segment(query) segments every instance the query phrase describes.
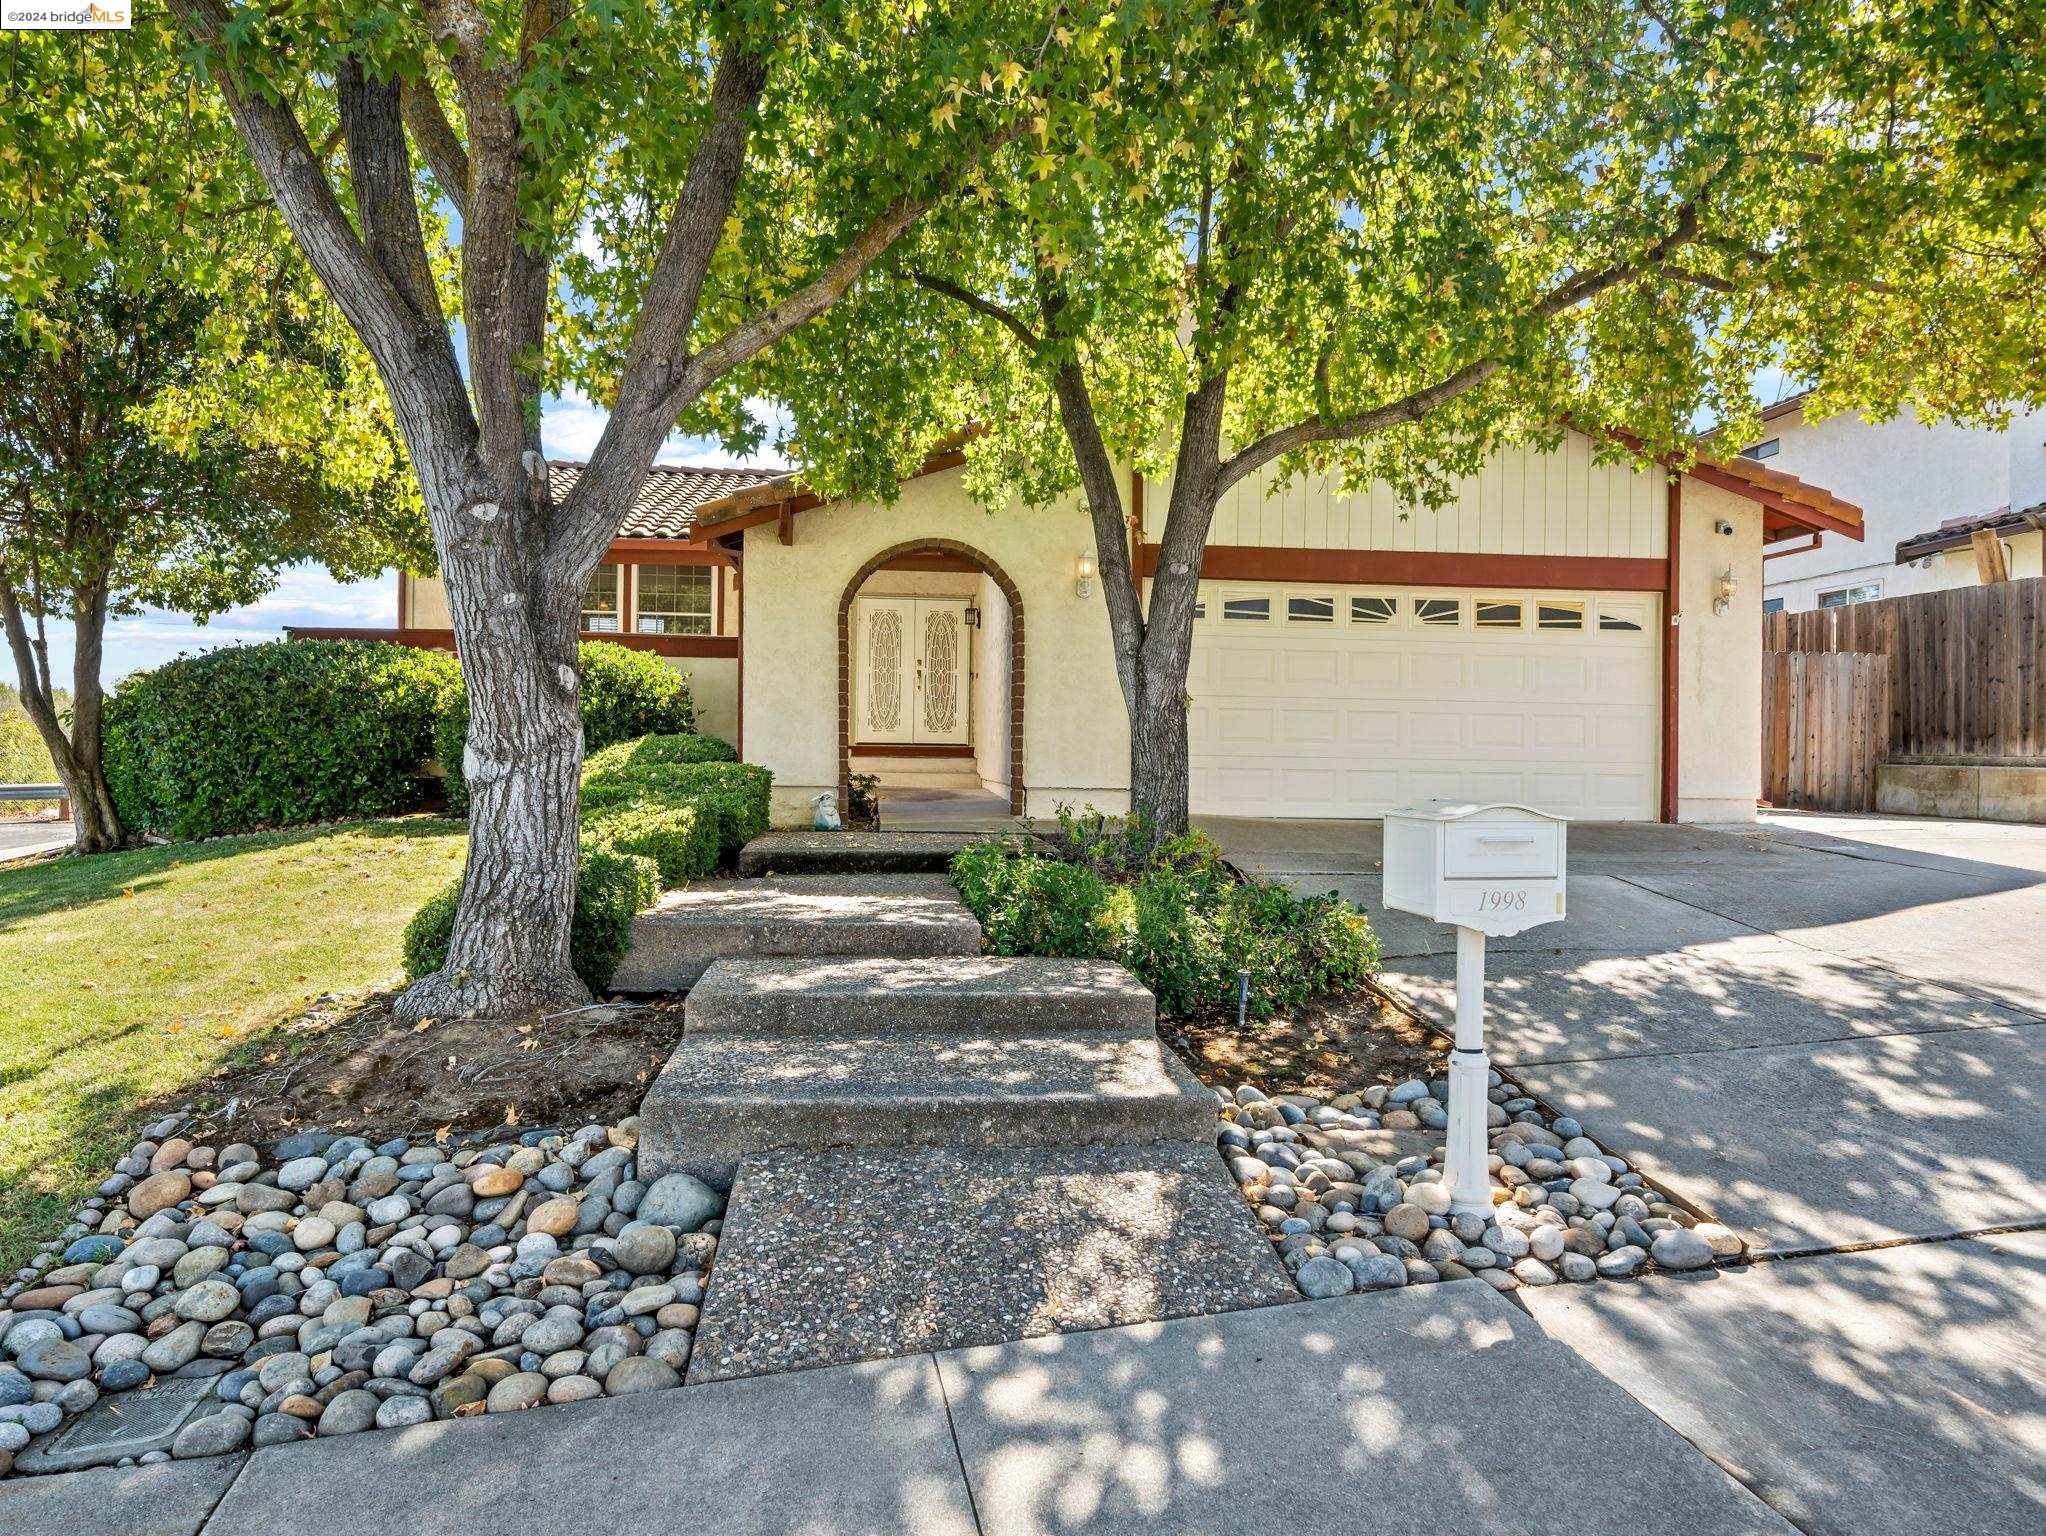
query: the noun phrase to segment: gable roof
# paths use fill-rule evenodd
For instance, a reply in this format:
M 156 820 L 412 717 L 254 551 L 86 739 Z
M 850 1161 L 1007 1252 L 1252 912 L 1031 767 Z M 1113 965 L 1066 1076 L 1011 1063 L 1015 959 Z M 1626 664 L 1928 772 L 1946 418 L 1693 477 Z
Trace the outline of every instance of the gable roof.
M 698 510 L 745 488 L 794 479 L 788 471 L 656 464 L 618 531 L 617 537 L 691 540 Z M 549 490 L 557 506 L 570 494 L 585 465 L 577 461 L 550 460 Z
M 2003 508 L 1991 514 L 1943 520 L 1935 529 L 1910 536 L 1897 544 L 1894 558 L 1899 564 L 1934 553 L 1967 546 L 1976 532 L 1990 531 L 2000 536 L 2046 528 L 2046 501 L 2024 509 Z

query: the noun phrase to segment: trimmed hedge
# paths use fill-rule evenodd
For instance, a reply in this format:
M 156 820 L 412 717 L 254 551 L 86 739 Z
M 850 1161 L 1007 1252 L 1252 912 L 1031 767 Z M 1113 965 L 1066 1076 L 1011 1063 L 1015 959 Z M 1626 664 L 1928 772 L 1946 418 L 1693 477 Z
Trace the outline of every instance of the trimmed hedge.
M 419 769 L 433 751 L 434 722 L 461 686 L 453 656 L 384 642 L 301 640 L 233 647 L 179 659 L 125 679 L 106 703 L 105 767 L 118 810 L 129 828 L 183 840 L 309 822 L 382 815 L 414 808 L 423 797 Z
M 659 889 L 659 875 L 652 859 L 600 849 L 586 849 L 581 856 L 570 936 L 572 968 L 593 991 L 607 987 L 630 946 L 632 917 L 653 900 Z M 459 879 L 422 906 L 408 924 L 402 940 L 407 977 L 415 980 L 440 969 L 446 962 L 461 891 Z
M 1364 913 L 1332 895 L 1300 899 L 1281 886 L 1235 879 L 1212 844 L 1197 835 L 1157 843 L 1094 820 L 1095 838 L 1067 822 L 1059 856 L 1048 856 L 1009 842 L 971 844 L 954 857 L 950 872 L 963 901 L 981 922 L 987 946 L 995 953 L 1112 959 L 1128 967 L 1156 995 L 1161 1015 L 1184 1015 L 1209 1006 L 1233 1006 L 1239 970 L 1250 974 L 1249 1013 L 1260 1018 L 1323 994 L 1353 990 L 1378 969 L 1378 944 Z
M 583 813 L 581 836 L 583 847 L 645 857 L 655 862 L 662 887 L 672 887 L 715 874 L 720 859 L 719 821 L 713 809 L 690 799 L 675 803 L 621 803 Z
M 656 654 L 604 641 L 584 641 L 579 645 L 580 701 L 586 752 L 594 754 L 611 745 L 658 733 L 688 733 L 694 728 L 694 706 L 688 680 Z M 458 687 L 446 702 L 433 731 L 433 755 L 443 770 L 450 813 L 466 815 L 469 799 L 462 769 L 470 711 L 465 687 Z
M 586 765 L 581 802 L 586 815 L 629 804 L 694 804 L 708 809 L 715 818 L 720 860 L 732 859 L 744 844 L 767 831 L 771 802 L 772 773 L 757 765 L 729 762 L 664 762 L 661 756 L 689 750 L 683 747 L 653 748 L 639 742 L 631 752 L 601 754 Z

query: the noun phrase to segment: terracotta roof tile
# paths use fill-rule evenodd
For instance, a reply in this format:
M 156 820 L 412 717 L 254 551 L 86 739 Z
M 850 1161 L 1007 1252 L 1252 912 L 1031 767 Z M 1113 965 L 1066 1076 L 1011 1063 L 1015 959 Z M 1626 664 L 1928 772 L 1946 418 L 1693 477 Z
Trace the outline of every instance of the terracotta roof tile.
M 618 533 L 619 538 L 690 539 L 697 509 L 742 489 L 792 478 L 787 471 L 656 464 Z M 557 504 L 571 492 L 584 466 L 574 461 L 550 460 L 550 488 Z
M 2001 534 L 2046 528 L 2046 501 L 2023 509 L 2002 508 L 1992 513 L 1971 517 L 1945 519 L 1935 528 L 1900 541 L 1896 547 L 1895 558 L 1899 563 L 1944 550 L 1966 546 L 1977 531 L 1991 531 Z

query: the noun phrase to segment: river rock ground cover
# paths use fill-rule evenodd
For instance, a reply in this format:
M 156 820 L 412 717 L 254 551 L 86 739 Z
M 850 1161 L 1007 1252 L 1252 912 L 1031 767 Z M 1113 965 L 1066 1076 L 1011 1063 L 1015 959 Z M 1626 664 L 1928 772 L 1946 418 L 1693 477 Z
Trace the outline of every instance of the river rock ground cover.
M 1743 1253 L 1737 1235 L 1668 1201 L 1636 1171 L 1589 1139 L 1575 1119 L 1555 1115 L 1495 1070 L 1490 1075 L 1488 1114 L 1494 1209 L 1490 1216 L 1453 1213 L 1442 1166 L 1447 1076 L 1375 1084 L 1330 1096 L 1270 1094 L 1250 1083 L 1220 1094 L 1219 1147 L 1230 1170 L 1304 1295 L 1318 1298 L 1475 1276 L 1501 1289 L 1627 1277 L 1651 1267 L 1694 1270 Z
M 0 1475 L 29 1442 L 102 1399 L 166 1378 L 211 1378 L 221 1409 L 187 1423 L 170 1446 L 139 1458 L 158 1460 L 679 1386 L 721 1225 L 721 1197 L 687 1174 L 642 1183 L 636 1169 L 637 1120 L 483 1138 L 369 1138 L 308 1129 L 266 1147 L 194 1141 L 187 1119 L 155 1123 L 62 1233 L 0 1289 Z

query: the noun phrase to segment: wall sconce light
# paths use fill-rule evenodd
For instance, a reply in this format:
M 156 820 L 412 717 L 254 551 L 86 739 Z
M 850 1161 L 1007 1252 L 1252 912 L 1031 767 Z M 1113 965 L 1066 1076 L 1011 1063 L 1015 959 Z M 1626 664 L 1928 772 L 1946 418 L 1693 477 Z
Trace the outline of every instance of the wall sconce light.
M 980 629 L 982 616 L 980 608 L 976 605 L 969 604 L 964 611 L 964 624 L 971 629 Z
M 1075 588 L 1076 596 L 1084 598 L 1091 596 L 1092 585 L 1096 572 L 1096 564 L 1093 555 L 1083 551 L 1077 558 Z
M 1734 571 L 1729 567 L 1719 577 L 1715 587 L 1713 610 L 1716 615 L 1725 615 L 1729 610 L 1737 589 L 1737 579 Z

